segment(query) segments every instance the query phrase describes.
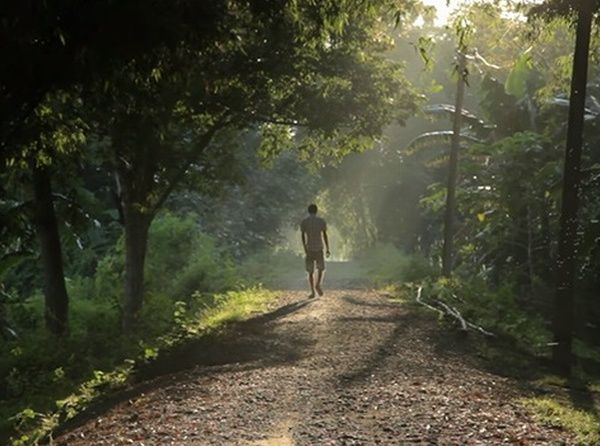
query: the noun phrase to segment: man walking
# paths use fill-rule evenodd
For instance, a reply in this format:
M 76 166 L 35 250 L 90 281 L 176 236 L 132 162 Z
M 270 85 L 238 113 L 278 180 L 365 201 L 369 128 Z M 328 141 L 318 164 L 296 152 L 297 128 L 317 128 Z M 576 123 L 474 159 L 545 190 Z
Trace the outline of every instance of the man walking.
M 325 245 L 327 258 L 330 256 L 329 244 L 326 230 L 327 228 L 325 220 L 316 215 L 318 210 L 315 204 L 308 205 L 309 216 L 304 219 L 301 223 L 301 231 L 302 241 L 306 257 L 305 259 L 306 269 L 311 292 L 309 298 L 315 298 L 315 290 L 320 296 L 324 295 L 321 286 L 325 268 L 323 250 L 323 241 Z M 317 269 L 317 279 L 315 284 L 314 273 L 315 262 Z

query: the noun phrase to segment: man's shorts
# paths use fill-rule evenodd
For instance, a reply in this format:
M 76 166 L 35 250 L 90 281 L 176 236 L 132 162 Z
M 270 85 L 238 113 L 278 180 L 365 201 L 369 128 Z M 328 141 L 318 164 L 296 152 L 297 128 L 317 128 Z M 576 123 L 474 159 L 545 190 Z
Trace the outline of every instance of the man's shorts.
M 324 260 L 323 249 L 318 251 L 308 251 L 306 255 L 305 261 L 306 265 L 306 270 L 309 274 L 314 272 L 314 264 L 316 263 L 318 271 L 322 271 L 325 270 L 325 265 Z

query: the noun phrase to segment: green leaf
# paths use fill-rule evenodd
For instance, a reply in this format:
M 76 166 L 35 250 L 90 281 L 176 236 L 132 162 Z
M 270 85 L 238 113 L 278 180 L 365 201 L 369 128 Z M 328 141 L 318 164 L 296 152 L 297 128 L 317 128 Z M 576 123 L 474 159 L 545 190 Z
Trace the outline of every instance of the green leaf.
M 18 252 L 13 252 L 15 253 L 10 253 L 0 257 L 0 279 L 12 268 L 19 264 L 23 260 L 32 256 L 26 253 Z

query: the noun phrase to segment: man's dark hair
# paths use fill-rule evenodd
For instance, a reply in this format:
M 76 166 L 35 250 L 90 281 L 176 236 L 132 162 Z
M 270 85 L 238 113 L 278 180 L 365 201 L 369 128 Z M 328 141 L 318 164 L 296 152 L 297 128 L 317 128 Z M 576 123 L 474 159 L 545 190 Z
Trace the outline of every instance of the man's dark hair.
M 310 204 L 308 207 L 308 212 L 311 214 L 316 214 L 318 209 L 316 205 L 314 204 Z

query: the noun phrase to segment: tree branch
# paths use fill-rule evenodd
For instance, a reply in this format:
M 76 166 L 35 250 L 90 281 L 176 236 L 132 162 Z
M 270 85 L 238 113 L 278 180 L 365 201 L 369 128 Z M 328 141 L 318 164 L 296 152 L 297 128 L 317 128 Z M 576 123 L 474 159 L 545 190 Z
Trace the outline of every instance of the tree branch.
M 306 127 L 309 125 L 305 122 L 302 122 L 297 120 L 279 119 L 274 119 L 266 117 L 256 117 L 256 122 L 268 124 L 285 125 L 299 127 Z
M 162 206 L 168 197 L 183 178 L 186 171 L 189 167 L 199 156 L 211 142 L 216 132 L 226 126 L 226 120 L 223 118 L 201 137 L 195 150 L 193 150 L 191 154 L 174 173 L 171 178 L 167 183 L 167 186 L 159 196 L 156 202 L 151 208 L 150 215 L 154 216 Z
M 416 297 L 416 302 L 437 313 L 442 317 L 447 315 L 451 316 L 460 322 L 462 330 L 466 331 L 470 329 L 477 331 L 486 336 L 495 337 L 496 335 L 473 323 L 463 318 L 459 311 L 455 308 L 445 303 L 438 299 L 435 299 L 434 302 L 438 307 L 432 305 L 426 302 L 422 299 L 423 286 L 419 286 Z M 443 308 L 443 310 L 439 308 L 439 307 Z

